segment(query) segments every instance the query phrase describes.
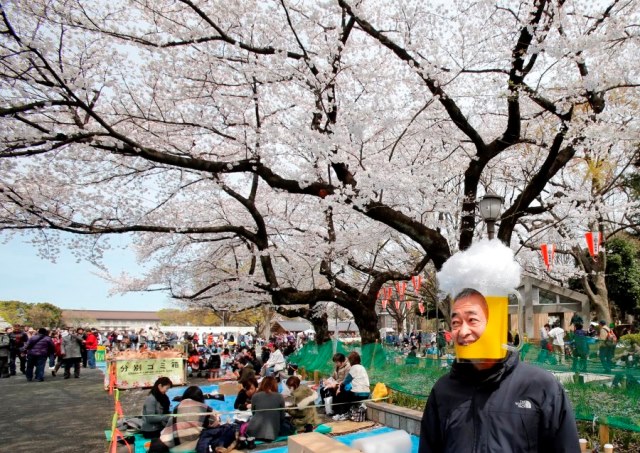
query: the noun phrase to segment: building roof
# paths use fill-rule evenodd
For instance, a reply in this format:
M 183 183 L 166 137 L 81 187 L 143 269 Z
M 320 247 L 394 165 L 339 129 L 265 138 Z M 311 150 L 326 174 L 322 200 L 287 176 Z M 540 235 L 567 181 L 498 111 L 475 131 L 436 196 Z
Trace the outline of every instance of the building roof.
M 279 321 L 274 321 L 272 324 L 273 327 L 279 326 L 282 330 L 292 332 L 303 332 L 309 330 L 314 330 L 313 326 L 308 321 L 287 321 L 281 320 Z M 339 332 L 360 332 L 354 321 L 337 321 L 337 327 Z M 329 332 L 333 332 L 335 330 L 336 326 L 335 320 L 328 320 L 328 326 Z
M 339 332 L 359 332 L 359 329 L 354 321 L 338 321 L 337 326 Z M 335 321 L 331 322 L 331 319 L 328 323 L 328 327 L 330 332 L 335 330 Z
M 279 325 L 283 330 L 291 332 L 303 332 L 307 330 L 313 330 L 311 323 L 304 321 L 287 321 L 282 320 L 278 321 L 274 321 L 272 325 Z
M 65 319 L 94 319 L 97 321 L 104 320 L 141 321 L 145 321 L 160 322 L 160 318 L 156 311 L 116 311 L 94 310 L 63 310 L 62 317 Z

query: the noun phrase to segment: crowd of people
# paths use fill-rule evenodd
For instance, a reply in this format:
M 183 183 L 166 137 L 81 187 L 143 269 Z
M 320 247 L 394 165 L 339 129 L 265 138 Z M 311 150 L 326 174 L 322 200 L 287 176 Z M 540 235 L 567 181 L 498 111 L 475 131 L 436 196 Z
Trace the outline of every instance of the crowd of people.
M 233 376 L 241 386 L 233 405 L 237 411 L 234 423 L 222 424 L 218 415 L 205 402 L 206 396 L 196 387 L 188 387 L 172 414 L 168 410 L 170 403 L 166 394 L 172 383 L 167 377 L 161 377 L 156 382 L 144 404 L 142 431 L 145 437 L 152 439 L 150 452 L 164 452 L 178 444 L 190 443 L 199 445 L 205 452 L 210 445 L 213 451 L 226 451 L 231 448 L 254 448 L 256 440 L 269 442 L 278 438 L 299 432 L 311 432 L 319 423 L 317 407 L 325 407 L 328 414 L 334 414 L 334 420 L 347 420 L 353 408 L 370 397 L 370 384 L 367 371 L 361 364 L 360 354 L 352 352 L 346 357 L 342 354 L 336 354 L 333 358 L 335 369 L 333 375 L 317 388 L 306 383 L 298 373 L 296 365 L 287 361 L 287 357 L 294 351 L 296 338 L 290 343 L 287 337 L 272 338 L 263 347 L 259 338 L 248 344 L 246 340 L 238 342 L 203 344 L 191 336 L 186 338 L 189 351 L 189 369 L 191 373 L 198 371 L 209 371 L 228 378 Z
M 34 328 L 15 325 L 4 330 L 0 335 L 0 375 L 5 378 L 15 376 L 18 371 L 25 376 L 28 381 L 44 382 L 46 365 L 54 378 L 61 367 L 64 371 L 64 379 L 70 378 L 72 370 L 74 378 L 79 378 L 81 367 L 96 368 L 95 354 L 99 344 L 98 333 L 95 329 L 86 331 L 82 328 L 71 329 L 67 328 L 49 330 L 45 328 L 39 328 L 36 332 Z

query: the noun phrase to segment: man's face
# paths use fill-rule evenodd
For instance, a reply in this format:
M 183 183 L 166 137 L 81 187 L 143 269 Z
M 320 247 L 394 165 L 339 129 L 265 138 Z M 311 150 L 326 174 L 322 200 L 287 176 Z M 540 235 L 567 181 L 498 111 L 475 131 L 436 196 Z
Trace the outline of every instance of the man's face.
M 457 300 L 454 304 L 452 312 L 452 336 L 455 343 L 459 345 L 469 345 L 477 341 L 484 332 L 487 324 L 487 308 L 486 303 L 480 296 L 472 295 Z

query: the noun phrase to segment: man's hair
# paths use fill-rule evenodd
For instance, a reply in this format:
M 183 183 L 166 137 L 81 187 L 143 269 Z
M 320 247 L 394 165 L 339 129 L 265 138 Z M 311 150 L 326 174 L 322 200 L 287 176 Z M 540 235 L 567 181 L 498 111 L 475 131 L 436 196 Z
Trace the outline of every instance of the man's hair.
M 453 299 L 454 303 L 459 300 L 467 297 L 474 296 L 478 296 L 484 300 L 485 300 L 485 297 L 478 291 L 472 288 L 463 288 Z
M 470 297 L 478 297 L 482 302 L 483 306 L 483 310 L 486 316 L 489 317 L 488 309 L 488 305 L 485 298 L 483 294 L 476 290 L 472 288 L 463 288 L 453 299 L 454 305 L 458 301 L 465 298 Z

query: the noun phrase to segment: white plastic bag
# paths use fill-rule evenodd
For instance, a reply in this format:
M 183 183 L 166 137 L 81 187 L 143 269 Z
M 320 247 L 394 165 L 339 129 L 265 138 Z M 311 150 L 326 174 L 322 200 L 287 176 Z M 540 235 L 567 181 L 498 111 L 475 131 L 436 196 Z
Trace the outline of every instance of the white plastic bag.
M 333 415 L 332 405 L 333 397 L 329 396 L 324 399 L 325 405 L 325 414 L 328 415 Z

